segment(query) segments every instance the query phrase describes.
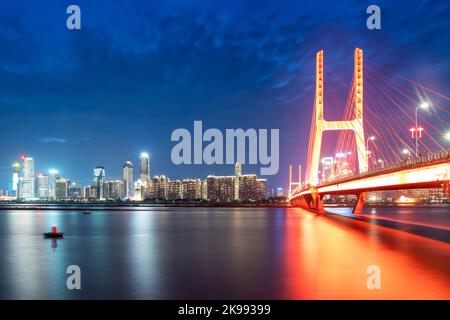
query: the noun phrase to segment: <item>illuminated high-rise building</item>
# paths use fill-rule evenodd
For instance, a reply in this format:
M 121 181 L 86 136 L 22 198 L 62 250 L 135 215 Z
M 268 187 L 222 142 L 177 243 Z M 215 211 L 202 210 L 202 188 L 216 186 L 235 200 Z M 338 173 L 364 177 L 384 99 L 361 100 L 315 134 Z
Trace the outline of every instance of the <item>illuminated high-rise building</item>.
M 334 173 L 334 158 L 332 157 L 325 157 L 321 159 L 322 165 L 322 172 L 321 170 L 322 181 L 325 181 L 334 178 L 335 174 Z
M 22 165 L 19 163 L 21 162 L 15 162 L 12 166 L 13 170 L 12 179 L 12 185 L 11 187 L 12 195 L 17 197 L 19 196 L 18 192 L 19 188 L 19 181 L 20 175 L 22 171 Z
M 136 201 L 141 201 L 145 200 L 145 197 L 144 186 L 140 178 L 134 184 L 134 193 L 133 200 Z
M 68 183 L 68 198 L 73 199 L 79 199 L 83 197 L 84 191 L 83 193 L 83 189 L 81 186 L 74 182 L 70 183 Z
M 153 190 L 151 194 L 149 194 L 149 197 L 155 199 L 162 200 L 166 200 L 168 197 L 168 178 L 164 175 L 160 175 L 162 176 L 154 176 L 152 180 Z
M 235 165 L 235 170 L 234 189 L 234 201 L 239 200 L 240 184 L 242 173 L 242 167 L 240 163 L 238 161 Z
M 234 191 L 235 185 L 235 176 L 217 176 L 209 175 L 207 178 L 207 192 L 209 200 L 215 202 L 229 202 L 235 199 L 235 195 Z
M 201 194 L 202 183 L 200 179 L 184 179 L 182 182 L 182 198 L 188 200 L 196 200 L 201 199 L 202 195 Z
M 49 197 L 49 178 L 48 176 L 41 173 L 39 173 L 36 178 L 36 196 L 40 199 L 48 199 Z
M 88 199 L 92 198 L 91 197 L 91 186 L 84 186 L 83 191 L 83 198 Z
M 254 201 L 258 200 L 259 194 L 259 187 L 256 174 L 244 174 L 246 175 L 241 175 L 239 178 L 239 193 L 238 200 L 245 201 Z
M 201 194 L 201 198 L 205 200 L 208 199 L 208 194 L 207 185 L 208 187 L 207 179 L 205 179 L 202 181 Z
M 104 190 L 105 174 L 105 170 L 103 166 L 97 166 L 94 170 L 94 176 L 93 187 L 96 188 L 97 192 L 97 196 L 96 198 L 101 200 L 105 198 Z
M 122 198 L 123 182 L 122 180 L 113 180 L 111 181 L 106 181 L 104 184 L 104 190 L 105 198 L 108 199 L 113 200 L 117 200 Z
M 134 170 L 133 165 L 130 161 L 126 161 L 124 165 L 123 166 L 123 198 L 128 199 L 132 199 L 134 196 Z
M 349 154 L 350 153 L 339 153 L 335 155 L 334 164 L 334 173 L 335 177 L 339 177 L 346 176 L 352 173 L 349 167 L 349 163 L 347 158 Z
M 278 187 L 276 192 L 276 196 L 278 197 L 282 197 L 284 196 L 284 192 L 282 187 Z
M 267 198 L 267 179 L 257 179 L 258 191 L 257 195 L 256 200 L 263 200 Z
M 182 193 L 182 182 L 179 180 L 169 180 L 167 184 L 167 199 L 170 200 L 176 200 L 181 199 L 183 198 Z
M 150 162 L 148 153 L 144 152 L 140 154 L 140 178 L 142 182 L 148 182 L 148 181 L 150 178 Z
M 67 199 L 68 195 L 68 181 L 66 178 L 62 177 L 57 177 L 55 180 L 55 197 L 58 201 L 59 200 Z
M 55 184 L 56 176 L 58 175 L 58 171 L 55 169 L 51 169 L 48 171 L 49 175 L 49 197 L 50 199 L 54 199 L 56 198 L 55 193 Z
M 31 200 L 35 198 L 35 185 L 34 166 L 34 162 L 33 158 L 29 157 L 24 157 L 23 160 L 24 164 L 23 165 L 23 173 L 22 188 L 21 197 L 25 200 Z

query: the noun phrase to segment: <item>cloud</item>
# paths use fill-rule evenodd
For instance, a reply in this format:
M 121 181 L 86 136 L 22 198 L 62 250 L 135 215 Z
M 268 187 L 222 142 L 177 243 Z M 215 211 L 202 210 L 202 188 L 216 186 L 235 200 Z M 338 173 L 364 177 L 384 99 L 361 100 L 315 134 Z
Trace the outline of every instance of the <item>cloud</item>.
M 69 140 L 64 138 L 50 137 L 45 137 L 38 140 L 43 143 L 65 143 Z

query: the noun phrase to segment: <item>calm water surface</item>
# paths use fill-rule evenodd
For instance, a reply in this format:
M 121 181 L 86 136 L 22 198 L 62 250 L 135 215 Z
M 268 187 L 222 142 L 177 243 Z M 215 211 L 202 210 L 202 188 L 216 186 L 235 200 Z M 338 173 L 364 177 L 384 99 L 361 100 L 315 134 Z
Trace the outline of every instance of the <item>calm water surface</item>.
M 445 240 L 438 240 L 428 237 L 433 230 L 423 235 L 337 215 L 318 216 L 302 209 L 228 208 L 151 208 L 146 211 L 94 211 L 89 215 L 84 215 L 79 211 L 32 211 L 18 210 L 0 211 L 0 299 L 7 299 L 206 299 L 211 298 L 240 299 L 409 298 L 450 298 L 450 244 Z M 366 216 L 382 216 L 419 223 L 448 226 L 450 219 L 450 208 L 410 209 L 406 211 L 399 209 L 368 209 Z M 67 290 L 66 285 L 66 267 L 77 264 L 81 269 L 81 290 Z M 381 290 L 368 290 L 366 269 L 370 265 L 378 265 L 381 269 Z M 53 223 L 66 235 L 60 240 L 43 239 L 42 233 L 49 230 Z M 445 227 L 438 232 L 450 232 Z

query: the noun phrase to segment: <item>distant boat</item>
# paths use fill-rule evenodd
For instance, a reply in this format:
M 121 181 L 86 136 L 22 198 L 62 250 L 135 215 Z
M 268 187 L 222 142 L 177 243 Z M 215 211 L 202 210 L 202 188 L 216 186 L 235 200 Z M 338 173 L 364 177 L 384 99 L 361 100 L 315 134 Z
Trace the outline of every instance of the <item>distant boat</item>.
M 90 214 L 91 213 L 90 210 L 85 210 L 84 209 L 83 214 Z

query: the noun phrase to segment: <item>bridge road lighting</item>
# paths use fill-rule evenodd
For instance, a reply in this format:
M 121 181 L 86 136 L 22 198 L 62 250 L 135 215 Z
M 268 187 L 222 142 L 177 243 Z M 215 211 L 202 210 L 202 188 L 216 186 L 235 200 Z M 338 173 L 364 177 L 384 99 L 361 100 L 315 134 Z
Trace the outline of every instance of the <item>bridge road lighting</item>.
M 409 158 L 410 154 L 410 153 L 409 149 L 405 148 L 403 149 L 402 149 L 401 153 L 402 151 L 402 153 L 406 158 L 407 159 Z
M 378 159 L 377 161 L 378 163 L 381 167 L 382 168 L 384 168 L 384 160 L 382 159 Z
M 415 108 L 415 153 L 416 159 L 418 156 L 418 134 L 417 129 L 418 131 L 418 110 L 420 109 L 425 110 L 429 107 L 429 103 L 428 102 L 424 102 Z M 421 128 L 422 130 L 424 129 L 422 128 Z

